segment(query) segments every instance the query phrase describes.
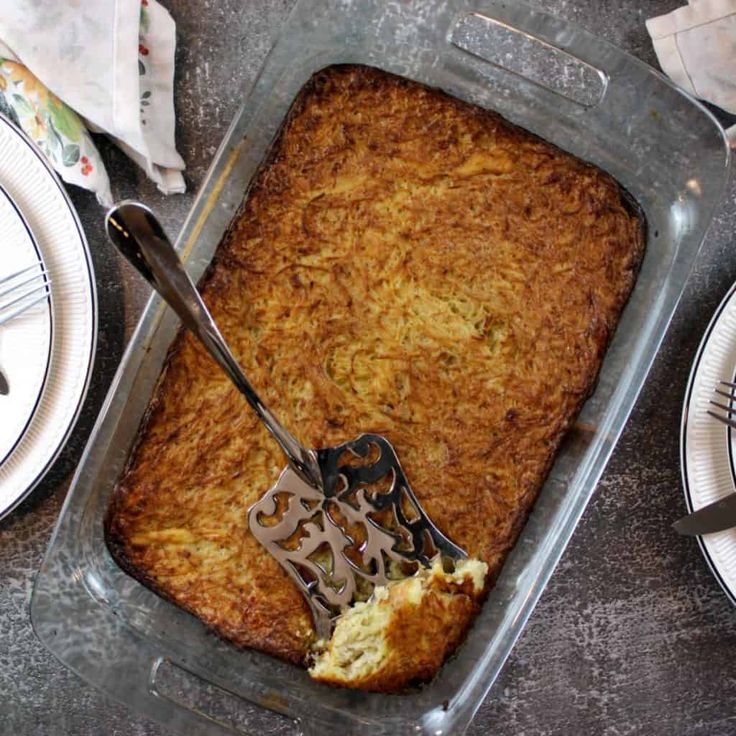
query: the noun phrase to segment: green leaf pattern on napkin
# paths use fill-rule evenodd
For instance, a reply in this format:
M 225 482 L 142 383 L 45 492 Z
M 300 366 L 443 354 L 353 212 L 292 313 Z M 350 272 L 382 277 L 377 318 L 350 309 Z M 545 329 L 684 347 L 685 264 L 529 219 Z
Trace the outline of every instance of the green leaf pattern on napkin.
M 25 131 L 62 174 L 64 169 L 77 168 L 80 177 L 88 177 L 99 163 L 98 154 L 79 116 L 52 93 L 24 66 L 13 61 L 0 58 L 0 112 Z

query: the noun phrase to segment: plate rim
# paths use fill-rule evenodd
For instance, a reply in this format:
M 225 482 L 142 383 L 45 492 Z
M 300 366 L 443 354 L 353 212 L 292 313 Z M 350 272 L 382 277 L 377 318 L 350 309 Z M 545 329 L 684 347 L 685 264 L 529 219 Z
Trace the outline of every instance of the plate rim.
M 686 453 L 688 443 L 686 438 L 690 406 L 696 375 L 704 354 L 705 349 L 722 314 L 736 294 L 736 282 L 734 282 L 722 299 L 713 314 L 702 337 L 695 354 L 688 379 L 681 418 L 680 439 L 680 465 L 683 490 L 688 514 L 694 513 L 694 509 L 688 475 L 688 469 Z M 727 583 L 707 548 L 702 535 L 698 535 L 696 539 L 703 555 L 711 572 L 723 590 L 731 604 L 736 606 L 736 590 Z M 727 433 L 727 442 L 730 442 L 730 435 Z
M 91 322 L 91 336 L 90 355 L 87 363 L 85 379 L 71 419 L 61 438 L 36 476 L 6 507 L 0 507 L 0 521 L 8 516 L 36 489 L 58 458 L 65 447 L 72 432 L 76 426 L 88 393 L 94 369 L 98 339 L 98 299 L 94 267 L 88 241 L 77 212 L 60 178 L 51 165 L 28 136 L 3 115 L 0 113 L 0 123 L 6 126 L 32 153 L 45 169 L 51 181 L 59 192 L 65 205 L 71 216 L 78 234 L 86 269 L 90 292 Z
M 14 442 L 5 455 L 0 456 L 0 467 L 13 453 L 25 436 L 35 415 L 44 392 L 49 377 L 53 347 L 54 334 L 53 299 L 51 290 L 49 287 L 47 305 L 49 316 L 49 338 L 44 375 L 38 390 L 33 406 L 25 424 Z M 34 234 L 28 222 L 17 203 L 0 182 L 0 198 L 4 197 L 16 213 L 26 231 L 35 252 L 44 270 L 46 270 L 46 263 Z M 46 276 L 45 281 L 48 285 L 49 280 Z

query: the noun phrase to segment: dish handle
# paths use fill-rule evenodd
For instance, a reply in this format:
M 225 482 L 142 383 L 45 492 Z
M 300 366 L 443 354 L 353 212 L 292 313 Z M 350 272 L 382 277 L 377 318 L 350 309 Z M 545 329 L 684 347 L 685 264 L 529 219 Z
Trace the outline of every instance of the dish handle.
M 577 37 L 576 29 L 551 15 L 525 7 L 509 6 L 505 3 L 479 3 L 457 15 L 450 25 L 447 35 L 448 43 L 464 52 L 520 79 L 553 93 L 566 102 L 580 108 L 590 108 L 599 106 L 606 95 L 609 79 L 608 73 L 581 57 L 579 51 L 565 48 L 566 41 Z
M 202 733 L 207 735 L 216 733 L 252 735 L 254 731 L 254 720 L 261 709 L 275 712 L 291 721 L 293 725 L 292 736 L 310 736 L 317 733 L 315 724 L 302 722 L 286 716 L 287 700 L 264 688 L 262 694 L 254 693 L 247 698 L 221 685 L 217 685 L 166 657 L 158 657 L 151 661 L 148 682 L 148 695 L 158 701 L 158 712 L 163 705 L 169 711 L 176 710 L 194 715 L 203 724 Z M 318 729 L 322 736 L 329 733 L 329 729 Z

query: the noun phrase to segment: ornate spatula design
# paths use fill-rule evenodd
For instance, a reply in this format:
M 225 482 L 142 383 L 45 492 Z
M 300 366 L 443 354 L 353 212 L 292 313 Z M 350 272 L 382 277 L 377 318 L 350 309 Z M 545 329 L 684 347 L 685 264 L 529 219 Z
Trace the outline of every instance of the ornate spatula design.
M 109 211 L 106 222 L 108 235 L 130 262 L 169 304 L 238 388 L 281 447 L 289 463 L 274 487 L 248 511 L 250 531 L 283 567 L 304 594 L 312 611 L 318 636 L 329 638 L 333 617 L 353 601 L 367 598 L 375 586 L 414 572 L 418 565 L 427 566 L 437 554 L 455 561 L 468 556 L 440 532 L 420 506 L 404 474 L 393 446 L 385 437 L 368 433 L 339 446 L 315 450 L 305 448 L 273 415 L 250 384 L 219 331 L 166 234 L 150 210 L 136 202 L 123 202 Z
M 437 554 L 456 561 L 467 556 L 463 550 L 449 540 L 431 521 L 417 500 L 406 478 L 393 446 L 381 435 L 365 434 L 352 441 L 316 452 L 324 488 L 318 489 L 306 482 L 290 467 L 286 468 L 275 485 L 249 511 L 250 530 L 288 573 L 305 595 L 310 604 L 319 637 L 329 637 L 332 616 L 379 585 L 384 585 L 391 579 L 416 569 L 417 564 L 427 566 Z

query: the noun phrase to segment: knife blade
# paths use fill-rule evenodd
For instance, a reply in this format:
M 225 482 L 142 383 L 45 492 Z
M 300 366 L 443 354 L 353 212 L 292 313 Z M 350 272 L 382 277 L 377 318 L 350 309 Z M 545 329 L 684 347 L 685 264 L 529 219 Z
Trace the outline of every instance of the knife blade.
M 732 493 L 725 498 L 710 504 L 680 519 L 673 524 L 675 531 L 683 535 L 703 535 L 718 532 L 736 526 L 736 493 Z
M 2 372 L 0 370 L 0 395 L 5 395 L 9 394 L 9 386 L 7 380 Z

